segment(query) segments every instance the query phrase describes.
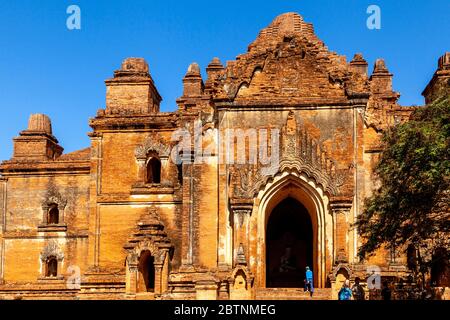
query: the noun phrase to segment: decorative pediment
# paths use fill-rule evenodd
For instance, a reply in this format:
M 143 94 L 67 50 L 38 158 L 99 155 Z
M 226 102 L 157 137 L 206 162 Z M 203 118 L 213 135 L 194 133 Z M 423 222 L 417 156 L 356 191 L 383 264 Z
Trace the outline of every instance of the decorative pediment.
M 50 206 L 50 205 L 54 204 L 58 205 L 58 208 L 63 209 L 64 209 L 67 204 L 67 199 L 63 197 L 54 185 L 52 183 L 48 189 L 45 196 L 43 203 L 42 201 L 42 206 L 44 210 Z
M 50 240 L 46 245 L 41 253 L 40 257 L 42 261 L 46 261 L 49 257 L 54 257 L 59 261 L 63 260 L 64 256 L 55 240 Z
M 162 142 L 162 140 L 158 135 L 155 135 L 148 137 L 142 145 L 138 146 L 135 150 L 135 156 L 139 159 L 141 159 L 146 158 L 149 153 L 153 151 L 157 153 L 159 157 L 168 157 L 170 156 L 171 148 L 170 146 Z
M 228 281 L 231 287 L 234 289 L 234 288 L 239 289 L 240 286 L 242 289 L 249 290 L 252 286 L 253 288 L 254 280 L 254 276 L 247 266 L 239 264 L 232 270 L 230 276 L 228 277 Z M 241 280 L 242 283 L 235 283 L 240 280 Z
M 352 173 L 353 167 L 341 169 L 338 169 L 335 161 L 329 156 L 320 142 L 310 136 L 306 130 L 299 128 L 293 112 L 289 112 L 285 125 L 281 131 L 280 159 L 278 167 L 273 170 L 272 175 L 263 174 L 260 165 L 236 164 L 231 167 L 231 172 L 232 198 L 237 199 L 251 199 L 271 180 L 278 174 L 284 172 L 295 172 L 299 174 L 305 174 L 312 179 L 326 191 L 331 195 L 336 195 L 340 194 L 341 188 Z
M 148 209 L 150 210 L 143 215 L 137 223 L 136 232 L 133 233 L 133 237 L 128 240 L 124 247 L 124 249 L 128 252 L 126 260 L 129 268 L 136 268 L 140 256 L 143 251 L 149 251 L 155 260 L 155 264 L 163 264 L 165 259 L 171 254 L 173 247 L 164 229 L 164 225 L 159 216 L 158 210 L 154 206 Z
M 329 275 L 329 279 L 332 281 L 335 281 L 337 277 L 338 273 L 342 273 L 349 277 L 347 278 L 352 278 L 353 275 L 352 268 L 350 268 L 348 264 L 342 263 L 337 264 L 339 265 L 334 266 L 332 270 Z

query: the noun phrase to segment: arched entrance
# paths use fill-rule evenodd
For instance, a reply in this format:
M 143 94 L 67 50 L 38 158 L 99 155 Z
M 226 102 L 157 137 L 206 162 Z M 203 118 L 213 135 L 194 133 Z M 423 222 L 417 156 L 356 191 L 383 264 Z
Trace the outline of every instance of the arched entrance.
M 268 288 L 275 286 L 266 282 L 270 276 L 266 274 L 269 268 L 266 263 L 273 264 L 267 256 L 271 240 L 269 238 L 273 237 L 271 229 L 275 224 L 278 208 L 282 208 L 287 202 L 297 214 L 287 219 L 304 227 L 299 227 L 302 234 L 298 239 L 308 244 L 305 246 L 310 249 L 303 260 L 307 263 L 312 260 L 310 267 L 314 275 L 314 287 L 321 288 L 326 287 L 326 270 L 330 270 L 333 254 L 333 226 L 332 215 L 328 213 L 329 200 L 322 188 L 306 175 L 291 171 L 289 172 L 282 172 L 277 175 L 259 191 L 253 211 L 257 214 L 252 215 L 250 229 L 255 231 L 256 235 L 255 241 L 250 241 L 249 264 L 250 269 L 255 275 L 255 284 L 257 288 Z M 303 279 L 305 272 L 303 266 L 299 266 L 300 272 L 298 282 L 289 286 L 303 287 Z M 277 259 L 275 256 L 270 259 Z
M 147 250 L 142 252 L 140 257 L 138 271 L 139 271 L 138 280 L 138 292 L 154 292 L 155 286 L 155 275 L 154 258 L 148 250 Z
M 300 202 L 293 198 L 287 197 L 278 204 L 272 211 L 269 217 L 266 234 L 266 287 L 281 287 L 285 288 L 300 287 L 304 286 L 305 270 L 308 265 L 313 271 L 313 230 L 311 218 L 306 208 Z

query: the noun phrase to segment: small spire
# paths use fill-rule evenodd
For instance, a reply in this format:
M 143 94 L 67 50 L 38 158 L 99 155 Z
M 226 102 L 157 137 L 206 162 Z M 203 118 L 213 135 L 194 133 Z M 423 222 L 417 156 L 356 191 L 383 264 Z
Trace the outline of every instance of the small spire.
M 352 64 L 363 63 L 367 64 L 367 61 L 364 59 L 362 54 L 360 53 L 355 53 L 355 54 L 351 62 L 350 63 Z
M 144 58 L 130 57 L 123 60 L 120 69 L 114 71 L 114 79 L 119 80 L 119 81 L 131 77 L 150 78 L 149 68 L 148 64 Z
M 148 64 L 144 58 L 140 58 L 130 57 L 131 58 L 126 58 L 122 63 L 121 70 L 124 71 L 134 72 L 143 73 L 147 73 L 149 72 L 149 68 Z
M 374 74 L 388 74 L 389 72 L 385 64 L 385 61 L 382 59 L 377 59 L 374 66 L 373 73 Z
M 218 68 L 223 69 L 223 66 L 219 58 L 218 57 L 214 57 L 210 63 L 209 64 L 207 68 Z
M 358 73 L 367 75 L 368 64 L 366 60 L 364 59 L 362 54 L 360 53 L 356 53 L 353 58 L 351 62 L 349 63 L 350 67 L 350 69 Z
M 198 64 L 199 63 L 194 62 L 190 64 L 187 71 L 187 75 L 200 75 L 200 68 Z
M 199 65 L 195 62 L 194 62 L 189 65 L 186 75 L 183 79 L 183 97 L 198 97 L 202 95 L 204 86 L 201 74 Z
M 450 70 L 450 52 L 447 52 L 439 58 L 438 63 L 438 70 Z
M 52 127 L 50 118 L 44 114 L 31 114 L 29 118 L 27 129 L 20 132 L 20 135 L 14 139 L 14 148 L 13 159 L 21 159 L 27 161 L 31 160 L 32 161 L 38 160 L 39 161 L 51 161 L 61 156 L 63 149 L 58 143 L 58 140 L 52 135 Z
M 47 115 L 43 114 L 31 114 L 28 123 L 28 127 L 27 131 L 31 131 L 41 133 L 45 133 L 51 135 L 52 135 L 52 127 L 50 118 Z
M 392 80 L 393 76 L 387 68 L 383 59 L 377 59 L 374 65 L 374 68 L 371 76 L 370 77 L 371 85 L 370 83 L 371 89 L 372 94 L 378 94 L 391 95 L 393 99 L 398 99 L 399 95 L 398 93 L 393 91 L 392 84 Z
M 224 70 L 224 67 L 218 57 L 214 57 L 207 67 L 206 70 L 208 78 L 208 80 L 210 80 L 214 78 L 214 76 L 223 70 Z

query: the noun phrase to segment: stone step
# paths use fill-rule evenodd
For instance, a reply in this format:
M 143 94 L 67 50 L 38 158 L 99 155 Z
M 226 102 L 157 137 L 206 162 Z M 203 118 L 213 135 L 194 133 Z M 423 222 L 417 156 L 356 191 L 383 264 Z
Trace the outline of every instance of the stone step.
M 315 288 L 312 298 L 309 292 L 305 292 L 303 289 L 297 288 L 265 288 L 257 290 L 256 295 L 256 299 L 261 300 L 330 300 L 332 293 L 331 288 Z
M 136 300 L 155 300 L 155 296 L 154 293 L 137 293 L 135 297 Z

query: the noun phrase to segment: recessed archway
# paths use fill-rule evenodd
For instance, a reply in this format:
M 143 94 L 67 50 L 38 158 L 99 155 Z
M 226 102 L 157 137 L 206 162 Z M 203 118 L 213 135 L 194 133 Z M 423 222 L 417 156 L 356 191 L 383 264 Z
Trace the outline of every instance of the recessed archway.
M 251 243 L 251 251 L 255 258 L 250 260 L 250 268 L 255 274 L 256 286 L 260 288 L 264 288 L 268 287 L 266 272 L 267 252 L 267 233 L 270 217 L 275 208 L 286 199 L 290 198 L 296 201 L 305 208 L 310 218 L 312 229 L 312 270 L 314 274 L 314 286 L 318 288 L 325 287 L 326 283 L 326 269 L 331 267 L 333 242 L 332 236 L 332 216 L 328 212 L 328 206 L 329 200 L 322 188 L 306 175 L 295 172 L 283 172 L 274 177 L 258 194 L 255 204 L 254 212 L 256 213 L 252 218 L 252 224 L 251 228 L 256 228 L 256 241 Z M 331 235 L 326 238 L 326 234 Z M 300 271 L 304 274 L 304 269 Z
M 139 264 L 138 268 L 139 272 L 138 279 L 138 292 L 154 292 L 155 288 L 155 275 L 154 258 L 148 250 L 147 250 L 142 252 L 139 260 Z
M 58 205 L 56 204 L 52 204 L 49 209 L 48 212 L 47 223 L 50 224 L 58 224 L 59 222 L 59 212 Z
M 55 256 L 51 256 L 47 259 L 46 266 L 46 271 L 45 273 L 46 277 L 56 277 L 58 274 L 57 267 L 58 269 L 58 262 L 56 257 Z
M 284 288 L 297 287 L 303 287 L 304 283 L 306 267 L 314 268 L 313 257 L 313 228 L 311 218 L 306 208 L 300 202 L 293 198 L 289 197 L 281 201 L 272 211 L 269 217 L 266 234 L 266 287 L 280 287 Z
M 148 183 L 150 183 L 159 184 L 161 180 L 161 162 L 157 157 L 154 157 L 150 158 L 147 164 L 146 181 Z

